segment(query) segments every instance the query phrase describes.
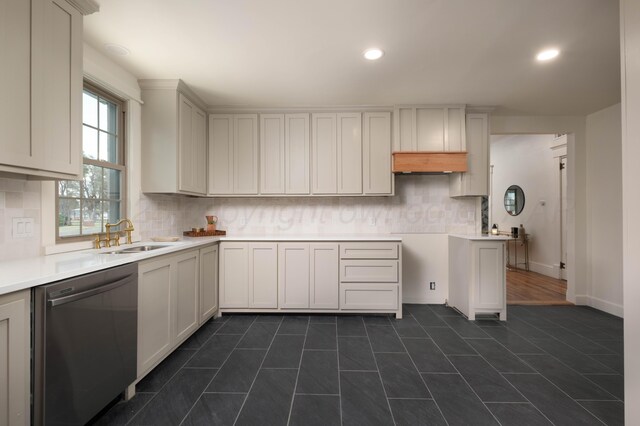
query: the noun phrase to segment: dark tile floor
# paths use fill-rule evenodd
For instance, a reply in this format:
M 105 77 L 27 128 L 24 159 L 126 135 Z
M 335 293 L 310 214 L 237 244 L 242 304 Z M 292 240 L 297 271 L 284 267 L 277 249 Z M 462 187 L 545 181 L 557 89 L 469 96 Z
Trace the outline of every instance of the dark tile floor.
M 130 401 L 116 403 L 98 420 L 97 424 L 132 425 L 460 425 L 623 425 L 623 321 L 590 308 L 561 306 L 537 307 L 511 306 L 507 323 L 492 320 L 468 321 L 451 309 L 438 305 L 404 305 L 405 316 L 401 321 L 385 316 L 330 316 L 230 315 L 210 321 L 137 385 L 137 395 Z

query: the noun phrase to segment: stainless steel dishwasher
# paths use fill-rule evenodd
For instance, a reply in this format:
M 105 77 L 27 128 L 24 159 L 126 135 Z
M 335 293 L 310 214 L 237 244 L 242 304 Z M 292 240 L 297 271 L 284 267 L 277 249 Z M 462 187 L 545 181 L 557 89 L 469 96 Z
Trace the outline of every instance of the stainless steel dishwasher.
M 136 380 L 137 347 L 137 264 L 129 264 L 34 288 L 33 363 L 33 419 L 35 425 L 82 425 L 86 423 Z

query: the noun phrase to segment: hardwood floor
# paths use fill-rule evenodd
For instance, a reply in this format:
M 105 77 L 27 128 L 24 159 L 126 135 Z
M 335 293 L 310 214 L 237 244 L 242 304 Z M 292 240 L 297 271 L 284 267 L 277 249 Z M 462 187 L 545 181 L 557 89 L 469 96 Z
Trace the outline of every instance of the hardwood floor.
M 522 270 L 512 271 L 507 270 L 507 303 L 510 305 L 574 305 L 566 300 L 567 285 L 566 281 L 553 278 L 533 272 L 521 271 Z

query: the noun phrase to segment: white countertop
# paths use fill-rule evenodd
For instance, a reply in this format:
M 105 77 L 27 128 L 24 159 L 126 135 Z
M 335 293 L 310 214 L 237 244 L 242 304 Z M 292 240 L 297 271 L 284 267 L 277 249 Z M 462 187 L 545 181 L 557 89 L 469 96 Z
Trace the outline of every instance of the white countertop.
M 178 251 L 195 248 L 220 241 L 395 241 L 400 242 L 402 237 L 388 234 L 378 235 L 365 234 L 319 235 L 281 235 L 238 235 L 234 236 L 186 238 L 177 242 L 153 242 L 135 243 L 131 245 L 122 245 L 117 248 L 105 248 L 98 250 L 86 250 L 0 262 L 0 295 L 81 275 Z M 165 247 L 147 252 L 120 254 L 108 254 L 109 252 L 139 245 L 160 245 Z
M 448 236 L 452 237 L 470 240 L 475 241 L 507 241 L 513 238 L 509 236 L 499 235 L 477 234 L 466 235 L 462 234 L 451 234 Z

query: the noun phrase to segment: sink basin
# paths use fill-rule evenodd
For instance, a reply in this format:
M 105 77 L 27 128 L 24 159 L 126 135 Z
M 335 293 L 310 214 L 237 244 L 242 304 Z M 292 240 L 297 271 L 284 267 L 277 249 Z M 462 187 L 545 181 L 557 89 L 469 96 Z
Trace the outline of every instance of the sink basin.
M 145 252 L 163 248 L 168 247 L 168 245 L 144 245 L 142 246 L 138 246 L 126 248 L 114 251 L 106 252 L 103 254 L 125 254 Z

